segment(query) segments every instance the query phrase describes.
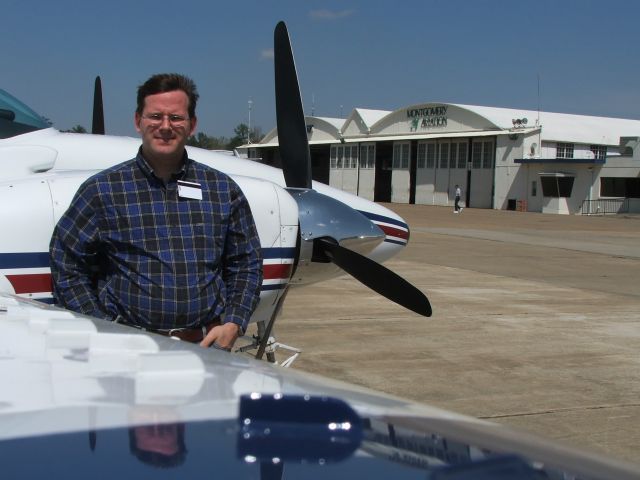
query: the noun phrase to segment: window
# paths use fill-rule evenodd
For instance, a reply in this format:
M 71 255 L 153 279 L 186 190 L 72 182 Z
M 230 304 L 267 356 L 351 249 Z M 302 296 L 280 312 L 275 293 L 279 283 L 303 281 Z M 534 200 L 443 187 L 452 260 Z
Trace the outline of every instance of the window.
M 424 143 L 419 143 L 418 145 L 417 156 L 417 168 L 424 169 L 426 164 L 426 149 L 427 145 Z
M 435 165 L 436 144 L 434 143 L 430 143 L 426 144 L 426 168 L 431 169 L 433 169 Z
M 337 167 L 337 151 L 338 147 L 334 146 L 332 146 L 330 152 L 330 168 L 332 169 L 336 169 Z
M 630 198 L 640 198 L 640 178 L 632 177 L 625 178 L 623 177 L 600 177 L 600 197 L 607 197 Z
M 477 141 L 473 142 L 472 151 L 472 169 L 478 169 L 482 168 L 489 169 L 493 167 L 494 153 L 494 144 L 492 140 L 487 141 Z
M 494 153 L 493 142 L 483 142 L 483 168 L 488 169 L 493 168 L 493 161 Z
M 346 155 L 346 159 L 345 168 L 350 168 L 355 169 L 358 165 L 358 146 L 354 145 L 349 147 L 349 146 L 345 147 Z
M 592 145 L 591 144 L 590 149 L 593 153 L 595 159 L 599 159 L 603 160 L 606 159 L 607 151 L 607 147 L 603 145 Z
M 448 169 L 449 167 L 449 150 L 450 144 L 448 143 L 442 143 L 438 146 L 440 146 L 440 168 L 443 169 Z
M 401 162 L 401 144 L 394 144 L 393 150 L 393 154 L 392 167 L 393 168 L 395 169 L 400 168 Z
M 556 150 L 556 158 L 569 159 L 574 158 L 574 144 L 570 143 L 557 143 Z
M 451 143 L 450 148 L 450 168 L 456 168 L 457 165 L 458 147 L 457 143 Z
M 457 169 L 467 169 L 467 142 L 461 142 L 457 144 Z
M 555 176 L 549 175 L 540 177 L 543 195 L 544 197 L 570 197 L 574 181 L 574 177 L 564 176 L 566 177 Z
M 371 169 L 375 168 L 375 145 L 371 144 L 372 145 L 362 145 L 360 148 L 360 167 L 364 169 Z
M 478 169 L 481 167 L 482 155 L 482 143 L 476 142 L 473 143 L 472 156 L 472 168 L 474 169 Z
M 409 169 L 409 151 L 410 143 L 395 143 L 393 151 L 393 169 Z
M 404 169 L 408 169 L 409 167 L 409 149 L 410 145 L 407 143 L 408 144 L 403 144 L 402 153 L 402 168 Z

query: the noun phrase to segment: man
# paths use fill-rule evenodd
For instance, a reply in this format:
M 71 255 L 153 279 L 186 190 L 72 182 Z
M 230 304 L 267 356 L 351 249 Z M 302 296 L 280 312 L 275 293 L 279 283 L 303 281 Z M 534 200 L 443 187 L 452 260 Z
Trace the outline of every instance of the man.
M 159 74 L 153 76 L 138 88 L 135 126 L 142 138 L 142 144 L 135 158 L 99 173 L 84 182 L 54 230 L 50 246 L 51 266 L 55 298 L 60 306 L 82 313 L 128 324 L 151 331 L 230 351 L 237 338 L 245 332 L 251 315 L 257 304 L 262 280 L 260 242 L 247 200 L 237 185 L 224 174 L 188 158 L 185 148 L 187 138 L 194 133 L 197 123 L 195 109 L 198 96 L 195 85 L 189 78 L 175 74 Z
M 461 196 L 461 189 L 457 183 L 455 186 L 455 194 L 454 192 L 455 198 L 454 209 L 454 213 L 458 214 L 462 209 L 459 204 Z

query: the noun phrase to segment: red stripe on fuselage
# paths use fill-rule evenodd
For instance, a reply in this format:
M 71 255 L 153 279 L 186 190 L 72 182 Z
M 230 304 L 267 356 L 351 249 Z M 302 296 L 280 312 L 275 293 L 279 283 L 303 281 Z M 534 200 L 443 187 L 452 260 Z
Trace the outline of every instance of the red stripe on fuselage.
M 52 280 L 50 272 L 40 274 L 30 274 L 8 275 L 6 277 L 13 287 L 16 294 L 21 294 L 41 292 L 52 292 Z M 264 278 L 268 280 L 279 279 L 288 279 L 291 274 L 292 264 L 268 264 L 263 266 L 263 270 Z
M 263 274 L 265 280 L 282 279 L 288 279 L 291 274 L 292 264 L 267 264 L 263 266 Z
M 404 230 L 385 225 L 377 224 L 383 231 L 386 235 L 408 240 L 409 236 L 409 232 Z
M 43 273 L 41 274 L 8 275 L 6 277 L 13 287 L 16 294 L 20 294 L 40 292 L 52 292 L 52 281 L 50 273 Z

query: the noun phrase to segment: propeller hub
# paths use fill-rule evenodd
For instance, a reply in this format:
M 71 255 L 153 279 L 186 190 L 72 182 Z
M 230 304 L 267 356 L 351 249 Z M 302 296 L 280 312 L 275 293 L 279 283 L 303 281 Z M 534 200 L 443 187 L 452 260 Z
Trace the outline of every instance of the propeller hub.
M 334 240 L 340 245 L 349 249 L 365 255 L 369 253 L 384 240 L 385 234 L 380 228 L 359 212 L 345 204 L 335 199 L 309 189 L 287 189 L 298 205 L 301 241 L 303 252 L 307 243 L 310 248 L 316 238 L 330 238 Z
M 296 285 L 313 283 L 334 277 L 340 270 L 317 246 L 317 242 L 321 239 L 343 246 L 363 255 L 367 255 L 375 249 L 385 238 L 384 232 L 358 211 L 339 201 L 310 189 L 294 188 L 287 188 L 288 192 L 296 202 L 298 206 L 299 232 L 299 252 L 296 270 L 291 280 L 292 284 Z

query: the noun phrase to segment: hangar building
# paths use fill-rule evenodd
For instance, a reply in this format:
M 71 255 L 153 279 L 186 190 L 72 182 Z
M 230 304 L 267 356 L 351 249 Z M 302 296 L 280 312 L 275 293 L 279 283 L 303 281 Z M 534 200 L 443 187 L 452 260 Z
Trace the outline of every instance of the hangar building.
M 357 108 L 345 119 L 305 116 L 311 154 L 314 179 L 374 201 L 452 206 L 456 183 L 463 189 L 463 205 L 471 207 L 572 214 L 640 212 L 640 120 L 635 120 L 444 103 L 427 103 L 405 107 L 392 112 Z M 251 158 L 260 158 L 263 163 L 280 167 L 277 132 L 275 128 L 267 134 L 260 143 L 243 145 L 240 150 Z

